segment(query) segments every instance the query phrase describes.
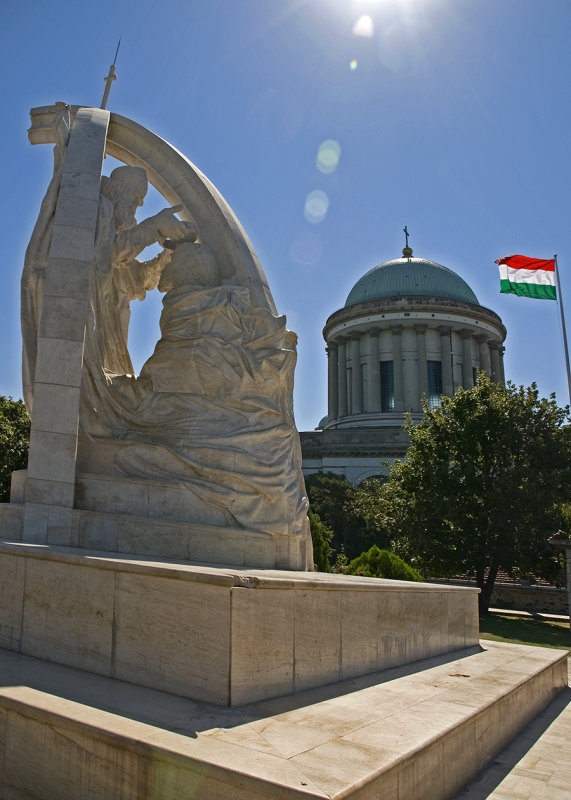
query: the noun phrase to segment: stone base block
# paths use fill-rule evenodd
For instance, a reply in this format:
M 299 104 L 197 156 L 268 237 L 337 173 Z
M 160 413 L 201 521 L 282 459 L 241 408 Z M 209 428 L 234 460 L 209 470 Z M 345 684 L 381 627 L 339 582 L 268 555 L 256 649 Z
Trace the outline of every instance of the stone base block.
M 475 645 L 478 640 L 477 590 L 454 587 L 338 575 L 220 567 L 53 546 L 0 542 L 0 647 L 169 692 L 222 705 L 233 706 L 295 692 Z
M 27 513 L 53 515 L 56 507 L 53 492 L 50 498 L 37 497 L 29 493 L 36 488 L 24 471 L 13 472 L 11 487 L 11 503 L 0 505 L 0 535 L 3 539 L 31 541 L 57 545 L 166 558 L 269 569 L 306 570 L 308 561 L 306 536 L 284 530 L 251 530 L 194 518 L 192 497 L 183 485 L 164 484 L 160 482 L 80 474 L 76 478 L 74 507 L 68 509 L 72 524 L 65 526 L 50 525 L 47 537 L 33 539 L 23 533 Z M 41 502 L 30 503 L 30 496 Z
M 223 709 L 0 650 L 0 784 L 1 796 L 15 800 L 98 800 L 207 798 L 211 800 L 328 800 L 333 797 L 360 800 L 442 800 L 451 797 L 567 685 L 567 651 L 483 642 L 483 647 L 296 694 L 232 709 Z

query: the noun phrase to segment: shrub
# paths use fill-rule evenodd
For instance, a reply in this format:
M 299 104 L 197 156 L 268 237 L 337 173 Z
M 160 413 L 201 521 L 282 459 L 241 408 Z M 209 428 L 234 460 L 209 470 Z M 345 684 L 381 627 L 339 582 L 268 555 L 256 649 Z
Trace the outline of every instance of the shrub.
M 416 581 L 422 581 L 420 574 L 398 556 L 386 550 L 382 550 L 374 544 L 370 549 L 351 561 L 346 570 L 347 574 L 359 575 L 399 580 Z

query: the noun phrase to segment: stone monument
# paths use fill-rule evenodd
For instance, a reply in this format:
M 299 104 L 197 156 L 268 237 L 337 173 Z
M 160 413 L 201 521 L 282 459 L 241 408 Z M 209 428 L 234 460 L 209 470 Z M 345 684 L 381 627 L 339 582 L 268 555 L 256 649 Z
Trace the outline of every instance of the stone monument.
M 0 781 L 38 798 L 136 798 L 381 797 L 416 800 L 430 770 L 441 770 L 454 752 L 462 763 L 446 787 L 458 787 L 526 718 L 510 719 L 510 699 L 529 691 L 504 680 L 499 696 L 510 724 L 487 745 L 471 750 L 452 737 L 449 716 L 441 726 L 438 753 L 414 740 L 377 751 L 384 706 L 409 708 L 412 695 L 429 703 L 417 713 L 430 716 L 435 680 L 469 678 L 463 660 L 478 653 L 477 590 L 313 572 L 311 541 L 292 400 L 296 339 L 278 314 L 258 258 L 230 207 L 205 176 L 170 144 L 134 122 L 102 109 L 61 105 L 32 109 L 31 143 L 54 143 L 54 172 L 28 247 L 22 280 L 23 388 L 32 423 L 28 470 L 13 475 L 11 502 L 0 506 L 0 735 Z M 156 287 L 164 293 L 160 340 L 137 377 L 128 352 L 129 302 Z M 438 679 L 431 674 L 410 684 L 378 689 L 389 677 L 368 678 L 375 695 L 353 699 L 345 681 L 436 656 L 445 671 L 455 652 L 459 661 L 453 674 Z M 499 712 L 483 674 L 489 668 L 481 658 L 474 672 L 483 700 L 449 703 L 464 734 L 475 737 L 482 720 L 497 727 Z M 534 710 L 563 685 L 561 656 L 528 665 L 529 681 L 537 681 Z M 137 223 L 134 212 L 143 204 L 149 181 L 165 199 L 166 209 Z M 340 739 L 358 730 L 369 713 L 373 745 Z M 268 755 L 264 726 L 276 725 L 285 744 Z M 106 153 L 124 163 L 105 177 L 101 173 Z M 159 254 L 145 263 L 136 259 L 149 244 L 159 244 Z M 347 746 L 356 762 L 340 757 Z M 238 738 L 224 743 L 233 727 Z M 448 796 L 437 788 L 429 797 Z
M 298 569 L 312 568 L 312 553 L 298 435 L 294 424 L 292 395 L 296 340 L 276 311 L 263 271 L 247 238 L 224 200 L 186 159 L 149 132 L 118 117 L 109 130 L 109 111 L 62 108 L 34 111 L 31 142 L 55 138 L 54 173 L 27 251 L 22 283 L 23 377 L 25 400 L 32 419 L 29 467 L 18 488 L 24 499 L 23 541 L 114 548 L 101 540 L 102 513 L 109 532 L 113 513 L 116 527 L 136 520 L 137 536 L 148 554 L 165 555 L 163 534 L 154 521 L 171 522 L 171 538 L 187 539 L 188 523 L 206 524 L 203 545 L 194 540 L 192 555 L 212 561 L 227 560 L 226 545 L 219 556 L 211 549 L 214 538 L 256 541 L 243 564 Z M 137 378 L 127 348 L 130 302 L 157 286 L 165 293 L 160 342 Z M 147 193 L 147 172 L 175 205 L 137 224 L 134 215 Z M 130 162 L 105 177 L 100 175 L 107 142 L 108 151 Z M 136 258 L 148 245 L 168 245 L 151 261 L 143 263 Z M 112 148 L 113 139 L 132 148 L 130 157 Z M 176 177 L 175 187 L 169 186 L 169 169 Z M 133 542 L 134 552 L 140 552 L 141 543 Z M 189 552 L 184 540 L 180 554 Z

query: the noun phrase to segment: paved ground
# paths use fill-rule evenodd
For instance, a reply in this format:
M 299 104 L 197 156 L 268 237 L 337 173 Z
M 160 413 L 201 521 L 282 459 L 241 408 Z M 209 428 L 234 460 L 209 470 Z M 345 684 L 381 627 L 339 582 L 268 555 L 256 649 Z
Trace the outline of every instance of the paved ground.
M 564 691 L 504 750 L 495 758 L 488 768 L 484 770 L 453 799 L 456 800 L 571 800 L 571 679 L 569 688 Z
M 434 720 L 437 707 L 447 707 L 449 714 L 470 702 L 468 688 L 470 677 L 481 681 L 485 660 L 499 661 L 534 649 L 487 642 L 488 653 L 470 656 L 470 676 L 458 662 L 438 659 L 426 674 L 417 674 L 408 667 L 401 667 L 403 685 L 399 691 L 388 682 L 377 684 L 367 677 L 348 682 L 356 692 L 354 709 L 349 704 L 353 693 L 329 696 L 327 687 L 310 691 L 314 702 L 311 707 L 292 705 L 291 698 L 280 698 L 237 710 L 212 707 L 135 686 L 121 685 L 121 691 L 102 692 L 106 685 L 116 685 L 110 679 L 78 672 L 74 683 L 68 678 L 74 671 L 57 665 L 38 662 L 34 671 L 36 682 L 26 681 L 25 665 L 32 669 L 34 660 L 4 652 L 4 659 L 15 663 L 13 676 L 6 667 L 1 671 L 8 694 L 31 691 L 50 699 L 46 692 L 51 681 L 56 680 L 57 696 L 49 702 L 63 703 L 68 713 L 82 702 L 97 700 L 99 717 L 114 712 L 125 725 L 137 728 L 137 742 L 145 723 L 140 714 L 159 715 L 172 749 L 177 733 L 190 726 L 184 738 L 188 747 L 196 743 L 202 747 L 214 746 L 217 750 L 239 747 L 241 770 L 247 754 L 256 760 L 258 772 L 263 760 L 270 758 L 274 778 L 276 760 L 280 755 L 289 762 L 308 758 L 308 740 L 316 753 L 320 747 L 332 748 L 331 743 L 311 740 L 312 732 L 318 726 L 327 740 L 336 732 L 342 740 L 320 766 L 327 770 L 320 783 L 338 783 L 315 796 L 334 796 L 343 782 L 343 772 L 350 768 L 351 776 L 367 766 L 353 759 L 355 744 L 367 735 L 363 752 L 372 754 L 376 765 L 383 755 L 390 758 L 392 744 L 401 755 L 404 740 L 410 747 L 412 738 L 430 736 L 429 722 Z M 456 795 L 454 800 L 571 800 L 571 689 L 570 685 L 473 781 Z M 392 730 L 393 742 L 385 742 L 388 734 L 384 717 L 372 725 L 362 725 L 366 715 L 390 714 L 403 699 L 407 700 L 400 719 L 400 728 Z M 0 783 L 0 800 L 45 800 L 46 794 L 37 790 L 30 795 Z M 413 693 L 419 702 L 433 703 L 432 713 L 415 711 Z M 399 793 L 388 787 L 381 797 L 395 800 Z M 454 765 L 444 766 L 444 784 Z M 311 764 L 300 763 L 307 773 L 312 773 Z M 420 785 L 414 797 L 422 800 L 423 792 Z M 138 713 L 132 714 L 131 702 L 135 703 Z M 357 720 L 357 728 L 353 732 L 354 722 L 351 711 Z M 525 666 L 518 660 L 518 671 Z M 156 708 L 149 701 L 156 697 Z M 76 796 L 63 792 L 60 796 Z

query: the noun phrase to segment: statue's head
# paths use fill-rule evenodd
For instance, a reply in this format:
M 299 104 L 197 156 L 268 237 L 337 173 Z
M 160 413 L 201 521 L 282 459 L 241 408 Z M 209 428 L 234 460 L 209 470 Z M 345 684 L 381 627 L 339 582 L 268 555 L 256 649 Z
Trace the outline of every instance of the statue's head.
M 181 242 L 176 245 L 170 261 L 162 272 L 158 285 L 159 291 L 164 292 L 183 285 L 214 286 L 220 284 L 216 262 L 211 252 L 204 244 L 193 242 Z
M 136 209 L 143 205 L 143 201 L 148 189 L 147 175 L 144 169 L 138 167 L 120 166 L 112 171 L 109 177 L 103 176 L 101 182 L 101 193 L 113 202 L 115 227 L 119 230 L 123 230 L 132 227 L 136 224 L 135 215 Z

